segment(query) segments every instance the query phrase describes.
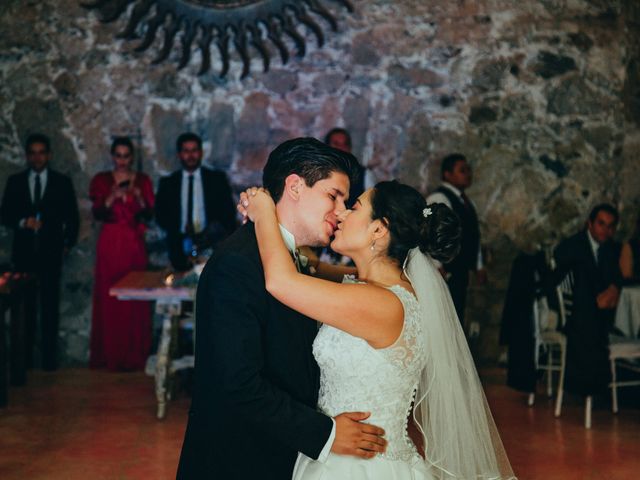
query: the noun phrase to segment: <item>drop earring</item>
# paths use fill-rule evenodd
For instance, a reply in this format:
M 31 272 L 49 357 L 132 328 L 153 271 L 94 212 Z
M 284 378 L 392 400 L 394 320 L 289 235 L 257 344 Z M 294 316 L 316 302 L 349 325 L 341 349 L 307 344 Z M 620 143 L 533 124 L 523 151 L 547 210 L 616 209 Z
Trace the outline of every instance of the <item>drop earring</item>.
M 373 251 L 374 251 L 375 247 L 375 240 L 371 243 L 370 250 Z

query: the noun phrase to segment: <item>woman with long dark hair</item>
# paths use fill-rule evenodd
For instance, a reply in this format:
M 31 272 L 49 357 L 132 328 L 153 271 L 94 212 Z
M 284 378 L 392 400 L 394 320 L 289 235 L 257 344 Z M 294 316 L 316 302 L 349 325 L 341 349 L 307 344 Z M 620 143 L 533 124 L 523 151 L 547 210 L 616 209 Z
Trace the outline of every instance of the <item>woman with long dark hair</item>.
M 147 269 L 147 258 L 144 235 L 146 227 L 144 222 L 152 217 L 154 198 L 152 183 L 148 176 L 133 169 L 134 157 L 134 145 L 128 137 L 118 137 L 113 140 L 110 151 L 114 169 L 98 173 L 91 181 L 90 194 L 94 219 L 103 223 L 97 243 L 94 279 L 93 308 L 90 350 L 90 368 L 105 368 L 112 370 L 138 370 L 144 367 L 151 343 L 151 311 L 148 302 L 121 301 L 109 295 L 109 289 L 130 271 Z

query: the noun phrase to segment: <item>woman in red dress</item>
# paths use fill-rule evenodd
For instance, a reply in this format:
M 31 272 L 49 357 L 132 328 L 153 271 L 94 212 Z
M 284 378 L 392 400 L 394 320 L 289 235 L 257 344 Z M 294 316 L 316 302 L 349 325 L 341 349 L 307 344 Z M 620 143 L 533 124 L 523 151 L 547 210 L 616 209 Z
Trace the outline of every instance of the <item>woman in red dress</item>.
M 151 344 L 151 311 L 149 302 L 131 301 L 120 301 L 109 295 L 109 288 L 129 272 L 148 268 L 144 237 L 145 227 L 144 221 L 152 217 L 154 199 L 152 183 L 147 175 L 133 171 L 134 147 L 129 137 L 118 137 L 112 142 L 111 151 L 114 166 L 113 170 L 99 173 L 91 180 L 90 197 L 93 203 L 92 212 L 95 219 L 103 222 L 97 245 L 94 277 L 93 310 L 90 350 L 90 368 L 105 368 L 112 370 L 135 370 L 144 368 Z

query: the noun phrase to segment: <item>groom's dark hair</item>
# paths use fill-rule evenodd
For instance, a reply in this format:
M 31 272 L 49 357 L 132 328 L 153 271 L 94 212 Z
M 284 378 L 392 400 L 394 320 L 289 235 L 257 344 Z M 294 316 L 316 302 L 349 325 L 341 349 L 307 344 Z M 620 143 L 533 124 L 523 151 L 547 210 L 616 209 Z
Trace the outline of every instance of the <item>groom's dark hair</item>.
M 303 178 L 307 186 L 311 187 L 318 181 L 327 178 L 334 172 L 341 172 L 347 175 L 352 183 L 356 177 L 358 162 L 352 154 L 335 149 L 314 138 L 307 137 L 288 140 L 281 144 L 272 151 L 263 170 L 263 187 L 267 189 L 276 203 L 281 199 L 284 189 L 285 179 L 292 174 L 296 174 Z

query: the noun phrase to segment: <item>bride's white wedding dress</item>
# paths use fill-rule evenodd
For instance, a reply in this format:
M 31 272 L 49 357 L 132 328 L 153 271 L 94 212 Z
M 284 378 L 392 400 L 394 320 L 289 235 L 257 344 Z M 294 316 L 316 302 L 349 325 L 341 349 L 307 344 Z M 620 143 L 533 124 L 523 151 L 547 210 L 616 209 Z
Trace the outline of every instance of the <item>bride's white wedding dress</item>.
M 406 429 L 411 407 L 426 360 L 426 352 L 423 337 L 420 308 L 413 294 L 398 285 L 388 287 L 400 300 L 404 308 L 404 325 L 401 334 L 393 345 L 383 349 L 374 349 L 364 340 L 327 325 L 321 327 L 313 346 L 313 353 L 320 367 L 321 379 L 318 406 L 321 411 L 332 417 L 344 412 L 369 411 L 372 416 L 365 421 L 384 429 L 388 444 L 386 452 L 371 459 L 363 459 L 331 453 L 325 463 L 315 461 L 300 453 L 292 476 L 294 480 L 336 480 L 345 479 L 390 480 L 433 479 L 425 463 L 407 434 Z
M 367 422 L 384 428 L 388 444 L 386 453 L 367 460 L 330 453 L 326 462 L 318 462 L 300 454 L 295 465 L 293 480 L 473 480 L 510 480 L 515 478 L 485 397 L 475 366 L 446 284 L 431 259 L 415 248 L 409 251 L 403 270 L 416 294 L 415 298 L 410 292 L 399 286 L 388 287 L 402 302 L 404 309 L 404 325 L 400 336 L 392 346 L 382 349 L 373 349 L 366 341 L 329 326 L 322 326 L 312 348 L 322 373 L 318 407 L 330 417 L 344 412 L 367 411 L 373 413 Z M 424 440 L 426 461 L 421 458 L 405 431 L 413 403 L 413 419 Z

